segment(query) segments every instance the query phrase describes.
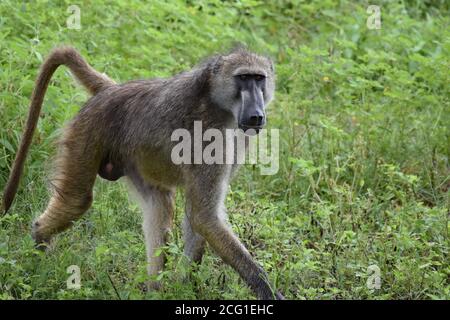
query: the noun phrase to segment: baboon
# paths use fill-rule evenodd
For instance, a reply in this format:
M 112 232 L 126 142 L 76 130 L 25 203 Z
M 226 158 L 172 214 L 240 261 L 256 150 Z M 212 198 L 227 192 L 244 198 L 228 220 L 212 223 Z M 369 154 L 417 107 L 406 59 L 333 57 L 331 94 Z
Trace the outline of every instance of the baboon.
M 265 124 L 265 107 L 273 99 L 275 74 L 273 63 L 269 58 L 252 53 L 241 47 L 225 54 L 212 56 L 192 69 L 169 78 L 131 81 L 123 84 L 117 84 L 106 76 L 96 71 L 71 46 L 54 49 L 42 65 L 33 93 L 26 127 L 3 197 L 3 207 L 5 212 L 9 209 L 15 195 L 26 157 L 39 116 L 45 93 L 52 75 L 60 65 L 66 65 L 78 80 L 92 95 L 80 111 L 66 126 L 60 141 L 55 167 L 56 176 L 52 179 L 53 191 L 46 210 L 32 225 L 32 234 L 37 246 L 48 244 L 53 235 L 64 230 L 88 210 L 93 200 L 92 191 L 96 175 L 111 181 L 124 177 L 138 194 L 144 213 L 143 225 L 148 257 L 148 273 L 153 276 L 163 269 L 164 255 L 155 256 L 155 250 L 165 244 L 172 224 L 175 188 L 179 186 L 185 189 L 186 211 L 183 223 L 186 255 L 191 261 L 201 262 L 206 242 L 228 264 L 235 269 L 260 299 L 283 299 L 282 295 L 270 286 L 266 272 L 257 264 L 229 226 L 224 207 L 224 201 L 235 165 L 223 164 L 187 164 L 175 165 L 171 160 L 171 151 L 175 143 L 171 139 L 172 132 L 178 128 L 184 128 L 192 132 L 194 121 L 201 121 L 204 129 L 213 128 L 221 130 L 239 128 L 260 130 Z M 152 282 L 151 287 L 157 288 L 159 284 Z

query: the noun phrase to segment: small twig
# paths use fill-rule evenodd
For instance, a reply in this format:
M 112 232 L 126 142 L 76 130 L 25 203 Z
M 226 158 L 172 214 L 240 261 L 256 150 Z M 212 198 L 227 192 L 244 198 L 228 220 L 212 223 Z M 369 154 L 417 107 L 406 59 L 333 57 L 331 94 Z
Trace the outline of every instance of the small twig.
M 110 282 L 111 282 L 111 284 L 119 300 L 122 300 L 113 281 L 112 280 L 112 279 L 107 271 L 106 272 L 106 273 Z

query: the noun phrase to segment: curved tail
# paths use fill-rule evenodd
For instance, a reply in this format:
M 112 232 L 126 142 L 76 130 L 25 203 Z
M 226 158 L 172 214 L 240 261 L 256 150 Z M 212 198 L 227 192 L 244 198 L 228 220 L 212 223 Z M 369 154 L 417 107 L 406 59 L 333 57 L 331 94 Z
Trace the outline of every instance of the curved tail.
M 51 78 L 56 69 L 61 65 L 66 65 L 71 71 L 80 83 L 93 95 L 106 88 L 115 85 L 114 81 L 110 79 L 105 75 L 98 72 L 89 65 L 74 48 L 68 47 L 63 47 L 53 50 L 41 67 L 32 96 L 26 127 L 14 162 L 12 170 L 3 193 L 2 206 L 2 210 L 5 214 L 10 207 L 17 191 L 27 153 L 30 146 L 40 113 L 44 97 Z

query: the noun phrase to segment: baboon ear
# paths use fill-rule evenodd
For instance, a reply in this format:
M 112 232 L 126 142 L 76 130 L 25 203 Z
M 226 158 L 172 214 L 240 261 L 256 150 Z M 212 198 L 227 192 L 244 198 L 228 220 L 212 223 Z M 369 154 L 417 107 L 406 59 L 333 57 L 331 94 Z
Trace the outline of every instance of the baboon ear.
M 273 73 L 275 70 L 273 59 L 268 55 L 265 56 L 265 57 L 267 60 L 269 64 L 270 68 L 270 69 Z
M 275 70 L 274 63 L 272 59 L 270 57 L 269 59 L 270 67 L 272 72 L 276 71 Z
M 221 56 L 217 56 L 213 58 L 208 65 L 209 66 L 208 70 L 209 69 L 211 73 L 215 74 L 219 73 L 220 70 L 223 64 L 223 57 Z

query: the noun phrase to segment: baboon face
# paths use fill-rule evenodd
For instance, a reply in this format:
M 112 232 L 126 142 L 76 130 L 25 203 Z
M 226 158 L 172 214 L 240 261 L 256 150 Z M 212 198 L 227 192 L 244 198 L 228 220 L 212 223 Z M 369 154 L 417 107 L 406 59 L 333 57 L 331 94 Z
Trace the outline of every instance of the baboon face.
M 238 51 L 226 56 L 219 57 L 218 61 L 215 66 L 216 70 L 213 75 L 212 84 L 212 99 L 220 107 L 229 111 L 233 114 L 238 127 L 244 130 L 253 129 L 257 133 L 263 128 L 266 123 L 266 119 L 265 108 L 272 99 L 274 90 L 274 75 L 273 64 L 268 58 L 244 51 Z

